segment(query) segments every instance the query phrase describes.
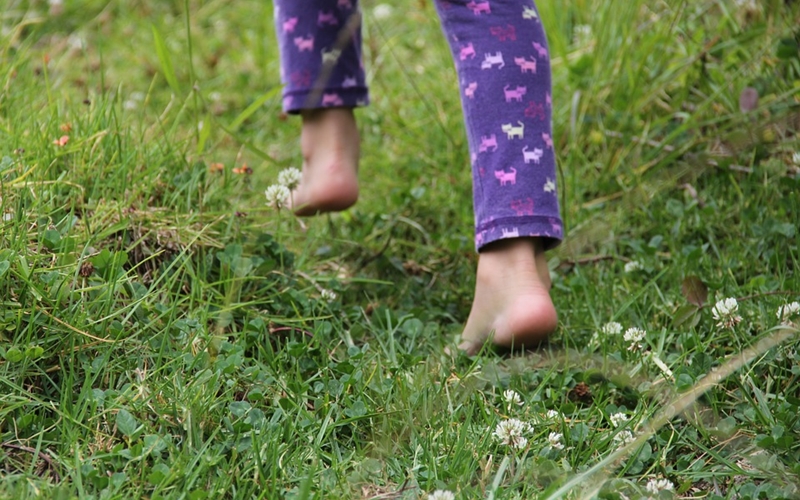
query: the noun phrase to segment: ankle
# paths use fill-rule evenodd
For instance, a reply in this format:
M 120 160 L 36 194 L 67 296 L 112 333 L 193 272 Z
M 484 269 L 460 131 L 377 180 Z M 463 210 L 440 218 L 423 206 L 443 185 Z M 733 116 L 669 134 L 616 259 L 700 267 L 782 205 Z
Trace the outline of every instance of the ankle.
M 502 254 L 507 258 L 511 258 L 523 261 L 533 259 L 538 255 L 543 253 L 543 244 L 541 238 L 533 237 L 523 237 L 517 238 L 501 239 L 488 244 L 481 249 L 481 255 L 491 255 Z
M 334 127 L 332 131 L 338 131 L 340 126 L 345 125 L 356 124 L 355 116 L 352 108 L 326 108 L 324 109 L 317 109 L 303 110 L 301 113 L 303 128 Z
M 314 162 L 314 157 L 318 155 L 329 158 L 343 158 L 347 162 L 353 162 L 353 156 L 358 157 L 360 138 L 354 114 L 352 108 L 331 108 L 325 109 L 304 110 L 301 115 L 302 119 L 301 149 L 305 162 Z
M 478 280 L 511 280 L 515 282 L 521 279 L 527 281 L 533 277 L 538 282 L 545 276 L 549 277 L 549 272 L 544 254 L 543 244 L 540 238 L 514 238 L 496 241 L 484 247 L 480 252 L 477 276 Z

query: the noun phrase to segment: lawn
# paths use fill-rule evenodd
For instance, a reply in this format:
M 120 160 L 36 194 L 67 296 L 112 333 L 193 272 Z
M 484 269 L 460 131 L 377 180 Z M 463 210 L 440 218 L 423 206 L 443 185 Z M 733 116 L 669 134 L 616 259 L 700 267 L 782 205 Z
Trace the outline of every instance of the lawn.
M 448 354 L 470 310 L 475 270 L 469 162 L 456 76 L 431 0 L 363 4 L 365 59 L 374 104 L 357 112 L 363 140 L 360 202 L 346 213 L 301 220 L 265 205 L 264 191 L 285 168 L 300 166 L 297 119 L 283 115 L 271 2 L 251 0 L 2 0 L 0 25 L 0 498 L 163 499 L 388 499 L 447 498 L 446 490 L 459 499 L 604 498 L 800 498 L 800 262 L 800 3 L 789 0 L 539 0 L 552 51 L 554 129 L 566 238 L 548 257 L 560 326 L 548 345 L 527 353 Z

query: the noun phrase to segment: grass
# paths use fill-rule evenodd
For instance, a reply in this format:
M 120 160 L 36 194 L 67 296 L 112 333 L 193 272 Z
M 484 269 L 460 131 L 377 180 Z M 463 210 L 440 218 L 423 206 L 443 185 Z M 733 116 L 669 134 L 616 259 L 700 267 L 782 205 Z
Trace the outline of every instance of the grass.
M 358 113 L 363 136 L 363 198 L 351 212 L 301 223 L 265 207 L 262 193 L 282 168 L 298 164 L 297 122 L 281 116 L 277 60 L 269 3 L 252 1 L 66 2 L 57 16 L 41 1 L 9 0 L 0 15 L 0 406 L 0 498 L 422 498 L 437 489 L 453 490 L 459 498 L 628 498 L 644 496 L 648 480 L 666 477 L 676 489 L 659 497 L 796 498 L 800 487 L 798 315 L 779 326 L 777 307 L 799 300 L 800 126 L 800 4 L 789 1 L 539 2 L 553 53 L 554 121 L 569 237 L 549 256 L 561 326 L 549 347 L 523 355 L 505 356 L 487 351 L 474 358 L 443 354 L 470 310 L 475 262 L 467 153 L 454 72 L 430 2 L 421 1 L 376 20 L 371 2 L 365 2 L 365 51 L 375 104 Z M 501 444 L 491 433 L 509 417 L 533 424 L 520 450 Z M 726 297 L 737 297 L 741 323 L 718 327 L 711 308 Z M 641 350 L 602 328 L 611 321 L 647 330 Z M 760 98 L 754 110 L 740 111 L 740 93 L 754 87 Z M 505 390 L 516 390 L 524 404 L 507 404 Z M 562 450 L 547 439 L 560 432 Z

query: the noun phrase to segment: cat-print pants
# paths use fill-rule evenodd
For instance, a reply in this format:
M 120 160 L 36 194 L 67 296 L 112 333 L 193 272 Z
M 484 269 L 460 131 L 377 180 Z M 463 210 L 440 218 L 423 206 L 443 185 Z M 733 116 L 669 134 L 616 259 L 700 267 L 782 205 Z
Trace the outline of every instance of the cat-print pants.
M 435 0 L 444 31 L 449 41 L 457 71 L 471 156 L 475 220 L 476 249 L 503 238 L 542 237 L 548 248 L 557 245 L 563 234 L 556 187 L 557 180 L 551 126 L 551 79 L 548 49 L 544 32 L 533 0 Z M 281 54 L 282 79 L 285 84 L 283 109 L 290 113 L 325 107 L 356 107 L 368 104 L 368 92 L 361 55 L 360 17 L 356 0 L 275 0 L 275 16 Z

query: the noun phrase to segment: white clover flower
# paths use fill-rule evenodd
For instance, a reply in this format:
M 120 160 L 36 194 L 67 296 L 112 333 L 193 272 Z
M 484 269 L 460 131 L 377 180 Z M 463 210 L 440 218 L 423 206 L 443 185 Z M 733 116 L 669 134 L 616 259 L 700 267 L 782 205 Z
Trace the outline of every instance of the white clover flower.
M 755 0 L 735 0 L 736 6 L 747 11 L 755 11 L 759 8 Z
M 141 92 L 135 91 L 130 94 L 127 100 L 124 101 L 123 105 L 124 109 L 129 110 L 135 110 L 141 107 L 141 105 L 147 95 Z
M 602 328 L 602 333 L 609 335 L 617 335 L 621 333 L 623 329 L 623 327 L 620 323 L 616 322 L 607 322 Z
M 624 266 L 624 272 L 629 273 L 637 271 L 642 269 L 643 268 L 642 264 L 638 261 L 629 261 L 631 262 L 627 262 Z
M 532 426 L 515 418 L 502 421 L 498 424 L 494 432 L 495 437 L 503 444 L 518 449 L 526 448 L 528 440 L 523 434 L 532 432 Z
M 590 25 L 577 25 L 574 29 L 574 43 L 577 45 L 583 45 L 587 44 L 591 40 L 592 34 L 592 29 Z
M 71 50 L 78 51 L 85 49 L 87 45 L 86 40 L 82 37 L 74 33 L 68 37 L 67 42 Z
M 616 434 L 613 438 L 613 443 L 619 448 L 627 445 L 635 440 L 635 436 L 631 431 L 627 430 L 623 430 Z
M 653 353 L 650 357 L 651 361 L 661 370 L 665 377 L 670 379 L 674 378 L 673 372 L 669 368 L 664 361 L 660 359 L 657 355 Z
M 265 191 L 265 196 L 267 201 L 267 205 L 279 210 L 287 205 L 289 198 L 291 194 L 289 189 L 285 186 L 281 185 L 270 185 Z
M 278 176 L 278 184 L 286 187 L 290 190 L 294 190 L 299 184 L 301 180 L 302 174 L 297 168 L 291 167 L 281 171 Z
M 662 491 L 674 491 L 674 484 L 670 480 L 666 479 L 659 479 L 651 478 L 645 486 L 645 490 L 649 493 L 653 495 L 658 495 Z
M 788 321 L 792 317 L 800 313 L 800 302 L 793 302 L 779 307 L 776 313 L 776 315 L 779 321 L 783 322 Z
M 563 434 L 554 432 L 551 432 L 548 437 L 549 446 L 553 449 L 562 450 L 564 449 L 564 445 L 561 441 L 563 437 Z
M 609 416 L 609 420 L 614 428 L 618 428 L 629 420 L 629 417 L 623 413 L 619 412 Z
M 629 342 L 628 350 L 632 351 L 639 350 L 643 348 L 642 341 L 644 340 L 646 333 L 645 331 L 639 328 L 635 327 L 631 327 L 625 331 L 623 338 L 626 342 Z
M 800 151 L 796 152 L 794 152 L 792 156 L 792 162 L 796 165 L 800 165 Z
M 428 500 L 454 500 L 455 496 L 453 492 L 446 490 L 437 490 L 427 496 Z
M 510 405 L 515 405 L 519 406 L 524 405 L 520 395 L 516 391 L 512 390 L 507 390 L 503 392 L 503 397 L 506 402 Z
M 337 299 L 337 295 L 334 291 L 327 289 L 323 289 L 321 292 L 321 298 L 326 301 L 328 302 L 332 302 L 336 300 Z
M 714 307 L 712 311 L 715 319 L 719 319 L 725 316 L 728 316 L 738 311 L 738 301 L 734 298 L 727 298 L 717 302 Z
M 50 8 L 49 14 L 57 16 L 62 14 L 64 9 L 64 0 L 48 0 L 48 4 Z
M 391 16 L 393 12 L 393 7 L 388 4 L 383 3 L 379 4 L 373 8 L 373 14 L 374 18 L 378 20 L 382 20 L 387 18 Z
M 2 220 L 5 222 L 12 221 L 14 218 L 14 214 L 9 212 L 10 213 L 4 213 L 2 217 Z
M 546 412 L 546 417 L 551 420 L 555 419 L 559 419 L 563 418 L 560 412 L 551 409 Z
M 743 319 L 737 314 L 738 310 L 738 303 L 735 298 L 727 298 L 717 302 L 712 309 L 712 314 L 715 320 L 717 320 L 717 326 L 721 328 L 732 328 Z

